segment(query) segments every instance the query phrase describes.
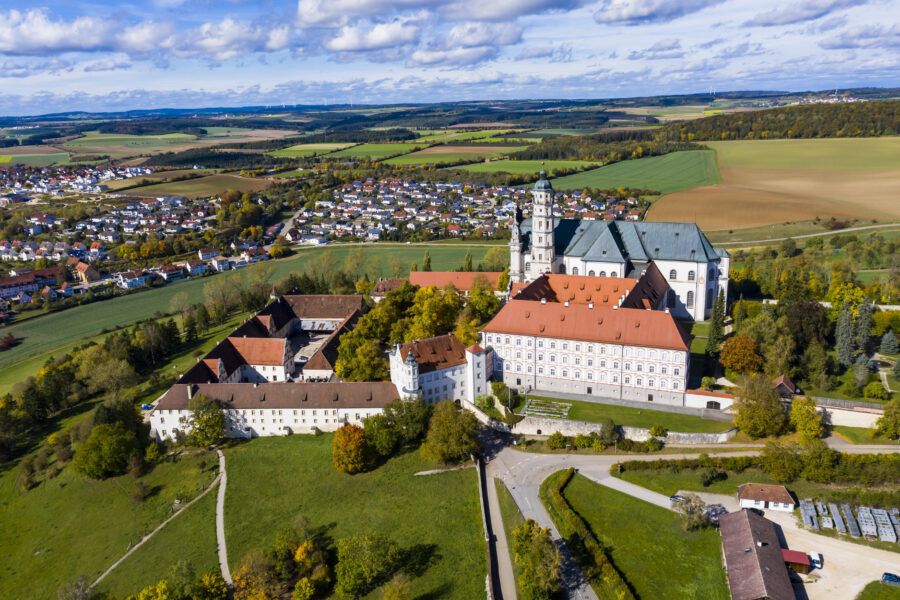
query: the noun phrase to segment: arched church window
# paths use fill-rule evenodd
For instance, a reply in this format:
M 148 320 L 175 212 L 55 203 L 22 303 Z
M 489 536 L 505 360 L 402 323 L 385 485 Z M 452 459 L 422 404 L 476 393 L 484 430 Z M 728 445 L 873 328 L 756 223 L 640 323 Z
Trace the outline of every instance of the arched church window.
M 602 277 L 606 277 L 606 272 L 604 271 L 600 271 L 599 276 Z
M 559 273 L 564 274 L 566 274 L 566 268 L 564 264 L 559 266 Z
M 670 280 L 676 280 L 677 278 L 677 274 L 676 270 L 672 269 L 674 270 L 670 270 L 669 277 Z
M 694 304 L 694 293 L 693 291 L 689 291 L 687 292 L 686 301 L 686 307 L 689 308 L 693 308 Z
M 695 271 L 691 270 L 688 274 L 688 281 L 694 281 L 695 279 Z
M 712 289 L 708 289 L 710 290 L 707 290 L 706 301 L 706 308 L 710 309 L 711 307 L 712 309 L 713 301 L 713 296 L 714 292 Z
M 526 262 L 525 265 L 525 269 L 526 271 L 530 271 L 531 267 L 529 262 Z
M 579 273 L 578 267 L 573 267 L 572 270 L 572 275 L 578 275 Z
M 617 272 L 613 271 L 610 276 L 614 278 L 617 277 Z
M 591 270 L 590 270 L 588 274 L 588 275 L 592 277 L 595 276 L 595 271 Z

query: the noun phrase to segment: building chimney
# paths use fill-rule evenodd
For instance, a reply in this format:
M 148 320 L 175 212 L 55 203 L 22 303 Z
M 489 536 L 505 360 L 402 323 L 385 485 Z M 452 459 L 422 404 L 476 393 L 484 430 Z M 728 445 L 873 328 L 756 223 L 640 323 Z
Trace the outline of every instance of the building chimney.
M 594 305 L 593 302 L 591 302 L 588 304 L 588 308 L 590 309 L 593 309 Z
M 546 298 L 541 298 L 541 304 L 546 304 Z
M 258 382 L 254 382 L 253 385 L 254 389 L 257 388 L 258 388 Z
M 569 300 L 566 300 L 564 303 L 565 308 L 566 307 L 569 307 Z
M 665 314 L 670 314 L 670 311 L 668 307 L 667 306 L 664 310 Z
M 187 386 L 187 392 L 188 398 L 190 401 L 193 397 L 194 393 L 194 386 L 195 385 L 191 384 Z

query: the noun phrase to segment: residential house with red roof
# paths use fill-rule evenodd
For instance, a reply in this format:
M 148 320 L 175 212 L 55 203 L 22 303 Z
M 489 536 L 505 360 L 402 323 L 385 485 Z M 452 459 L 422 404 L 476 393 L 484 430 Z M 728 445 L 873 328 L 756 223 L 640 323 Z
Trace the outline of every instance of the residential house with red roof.
M 391 380 L 403 397 L 421 397 L 428 402 L 438 402 L 448 399 L 474 404 L 477 397 L 490 393 L 488 381 L 490 374 L 489 353 L 477 345 L 466 347 L 453 333 L 393 346 L 390 355 Z

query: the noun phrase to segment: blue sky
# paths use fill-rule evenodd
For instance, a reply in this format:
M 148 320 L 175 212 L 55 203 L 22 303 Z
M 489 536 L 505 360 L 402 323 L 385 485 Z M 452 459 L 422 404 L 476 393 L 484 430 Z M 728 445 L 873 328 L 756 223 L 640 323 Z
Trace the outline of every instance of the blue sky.
M 258 0 L 150 0 L 143 2 L 8 0 L 0 6 L 0 114 L 33 114 L 69 110 L 117 110 L 138 108 L 339 103 L 379 103 L 502 98 L 592 98 L 753 89 L 799 90 L 865 86 L 900 87 L 900 0 Z

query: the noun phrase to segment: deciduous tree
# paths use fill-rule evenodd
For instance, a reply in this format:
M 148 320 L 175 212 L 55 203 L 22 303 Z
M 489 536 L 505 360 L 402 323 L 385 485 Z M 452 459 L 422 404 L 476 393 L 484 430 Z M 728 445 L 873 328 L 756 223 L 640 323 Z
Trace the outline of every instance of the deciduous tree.
M 562 558 L 558 547 L 554 544 L 548 528 L 542 528 L 534 521 L 529 519 L 512 531 L 514 557 L 515 563 L 523 569 L 518 579 L 522 600 L 541 600 L 552 597 L 560 590 L 560 573 Z
M 889 402 L 884 405 L 883 414 L 876 422 L 876 433 L 891 439 L 896 439 L 900 438 L 900 396 L 897 396 Z
M 272 561 L 259 549 L 249 551 L 233 574 L 234 592 L 235 600 L 269 600 L 276 597 L 278 589 L 278 583 Z
M 796 444 L 781 444 L 770 440 L 760 454 L 759 461 L 761 468 L 773 479 L 780 483 L 788 483 L 795 480 L 801 473 L 803 466 Z
M 341 597 L 358 598 L 364 595 L 395 572 L 399 557 L 399 551 L 396 544 L 380 533 L 357 533 L 337 541 L 336 590 Z
M 124 473 L 126 468 L 129 456 L 141 453 L 141 447 L 134 431 L 128 429 L 121 423 L 96 425 L 91 432 L 90 436 L 86 442 L 77 447 L 72 463 L 73 470 L 82 475 L 94 479 L 102 479 L 107 477 Z
M 761 370 L 763 362 L 762 358 L 759 354 L 758 348 L 756 342 L 749 336 L 742 334 L 737 334 L 726 340 L 722 347 L 720 361 L 725 367 L 730 369 L 739 373 L 755 373 Z
M 190 429 L 188 436 L 188 443 L 193 446 L 204 447 L 216 444 L 224 437 L 226 428 L 224 413 L 218 403 L 200 394 L 189 401 L 190 414 L 186 419 L 185 427 Z
M 332 446 L 332 455 L 335 468 L 341 472 L 351 474 L 359 473 L 367 469 L 371 462 L 370 450 L 366 441 L 364 429 L 356 425 L 348 424 L 338 429 L 335 433 Z
M 821 415 L 817 412 L 815 399 L 806 397 L 798 397 L 793 399 L 789 417 L 791 425 L 801 436 L 804 440 L 809 441 L 820 438 L 824 430 L 822 423 Z
M 734 405 L 736 426 L 753 438 L 757 438 L 777 435 L 783 430 L 785 421 L 785 414 L 777 391 L 773 388 L 772 384 L 765 376 L 755 375 L 743 378 Z
M 479 425 L 475 415 L 471 412 L 460 408 L 457 404 L 450 400 L 446 400 L 437 404 L 431 417 L 427 436 L 422 448 L 423 454 L 432 461 L 447 463 L 463 460 L 478 449 L 478 439 Z

